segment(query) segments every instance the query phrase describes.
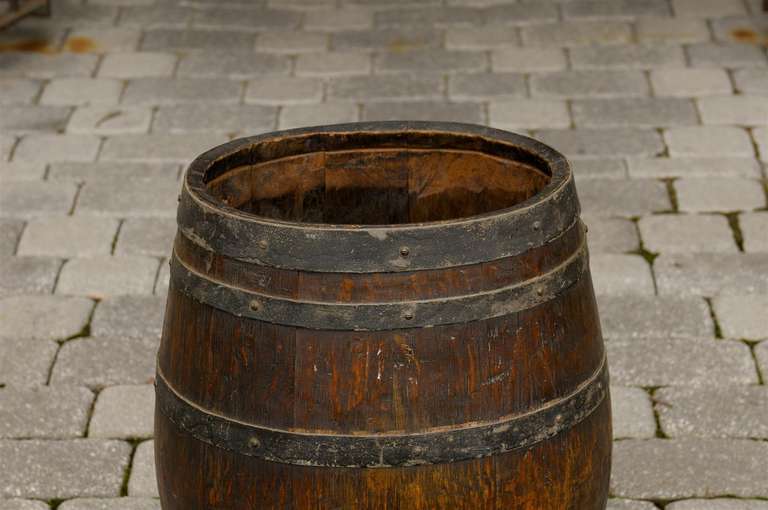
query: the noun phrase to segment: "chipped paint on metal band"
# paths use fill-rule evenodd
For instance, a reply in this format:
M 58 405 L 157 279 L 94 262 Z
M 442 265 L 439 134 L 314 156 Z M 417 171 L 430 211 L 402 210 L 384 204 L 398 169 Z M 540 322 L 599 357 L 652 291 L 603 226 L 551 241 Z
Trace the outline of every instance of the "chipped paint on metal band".
M 347 303 L 303 301 L 264 294 L 231 286 L 199 273 L 187 266 L 174 254 L 171 264 L 171 283 L 174 289 L 208 305 L 236 316 L 309 329 L 370 331 L 399 329 L 461 323 L 501 316 L 527 309 L 555 298 L 565 290 L 578 282 L 582 274 L 588 267 L 586 241 L 582 239 L 582 244 L 570 257 L 548 272 L 529 280 L 485 292 L 435 299 L 381 303 Z
M 486 262 L 516 255 L 545 244 L 561 234 L 579 215 L 579 205 L 570 168 L 564 157 L 552 148 L 528 137 L 490 128 L 468 124 L 423 122 L 372 122 L 287 130 L 233 141 L 204 153 L 189 166 L 180 197 L 178 220 L 180 233 L 202 248 L 229 257 L 273 267 L 308 271 L 372 273 L 435 269 Z M 551 173 L 550 183 L 532 197 L 512 207 L 476 216 L 446 221 L 391 225 L 335 225 L 289 222 L 249 214 L 217 201 L 205 188 L 206 172 L 220 164 L 252 164 L 248 151 L 280 140 L 304 140 L 302 147 L 310 151 L 322 137 L 367 136 L 375 143 L 375 136 L 390 137 L 399 133 L 424 134 L 425 144 L 429 134 L 439 133 L 454 136 L 457 144 L 464 140 L 480 140 L 487 145 L 510 153 L 510 157 L 535 159 L 548 167 Z M 408 255 L 402 256 L 402 247 L 407 247 Z M 413 147 L 405 143 L 402 148 Z
M 479 458 L 530 447 L 573 427 L 593 413 L 608 395 L 608 373 L 605 358 L 599 369 L 572 393 L 527 413 L 509 416 L 492 422 L 469 423 L 458 426 L 442 427 L 411 434 L 332 434 L 270 428 L 255 426 L 212 413 L 187 400 L 172 388 L 159 371 L 156 382 L 158 410 L 180 429 L 207 444 L 240 454 L 280 463 L 309 466 L 385 468 L 447 463 Z

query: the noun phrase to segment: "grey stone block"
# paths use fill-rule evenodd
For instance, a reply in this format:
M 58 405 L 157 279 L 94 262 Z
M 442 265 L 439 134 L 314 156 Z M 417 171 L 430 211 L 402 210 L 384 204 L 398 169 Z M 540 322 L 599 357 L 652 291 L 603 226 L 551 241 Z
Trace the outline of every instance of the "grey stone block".
M 122 187 L 128 181 L 137 181 L 150 179 L 155 183 L 161 180 L 176 181 L 179 173 L 180 164 L 171 163 L 153 163 L 110 161 L 89 163 L 76 163 L 62 162 L 49 165 L 48 177 L 49 181 L 68 181 L 80 183 L 88 182 L 93 183 L 107 180 L 112 182 L 112 187 L 116 186 L 118 181 Z M 78 205 L 82 204 L 78 199 Z
M 370 74 L 372 66 L 372 58 L 370 54 L 359 52 L 334 52 L 332 53 L 308 54 L 299 55 L 296 62 L 295 73 L 298 76 L 311 76 L 326 77 L 352 75 L 363 75 Z
M 672 0 L 672 6 L 676 16 L 683 17 L 706 18 L 713 18 L 723 16 L 736 15 L 745 13 L 745 8 L 744 3 L 738 0 Z
M 429 49 L 420 51 L 402 52 L 389 52 L 377 56 L 375 66 L 378 73 L 429 72 L 481 72 L 489 69 L 485 53 L 481 52 L 438 50 Z
M 613 439 L 638 438 L 647 438 L 654 437 L 656 430 L 656 424 L 650 397 L 643 389 L 618 386 L 611 386 L 611 392 L 613 435 Z
M 79 258 L 70 260 L 63 266 L 56 289 L 57 294 L 85 295 L 94 298 L 103 298 L 107 296 L 137 294 L 151 295 L 158 267 L 158 262 L 155 258 L 139 256 L 99 256 L 97 257 Z
M 3 94 L 0 97 L 0 105 L 23 104 L 30 104 L 38 96 L 42 86 L 42 82 L 37 80 L 32 80 L 20 78 L 0 78 L 0 90 L 3 90 Z
M 732 499 L 688 499 L 690 500 L 676 501 L 667 506 L 668 510 L 768 510 L 768 502 L 760 500 Z
M 428 102 L 382 103 L 364 105 L 362 118 L 367 121 L 382 120 L 425 120 L 445 122 L 463 122 L 479 124 L 485 123 L 483 104 L 466 102 L 460 103 Z
M 68 341 L 61 348 L 52 371 L 51 384 L 58 385 L 82 385 L 94 388 L 102 388 L 106 386 L 121 385 L 151 384 L 154 380 L 157 350 L 160 343 L 155 339 L 131 339 L 87 337 Z
M 324 103 L 301 105 L 289 105 L 281 108 L 278 124 L 279 129 L 285 129 L 317 125 L 323 125 L 339 123 L 355 122 L 359 120 L 358 109 L 358 105 L 351 103 L 328 103 Z
M 53 257 L 9 257 L 0 258 L 0 297 L 27 294 L 49 294 L 53 291 L 55 280 L 61 266 L 61 260 Z
M 607 510 L 655 510 L 658 508 L 652 503 L 643 501 L 624 499 L 609 499 L 607 505 Z
M 113 217 L 174 217 L 178 203 L 177 199 L 180 188 L 180 184 L 174 180 L 166 179 L 154 181 L 139 179 L 117 183 L 106 179 L 86 183 L 81 192 L 78 202 L 77 215 L 93 215 Z M 190 152 L 189 160 L 195 154 Z
M 703 298 L 667 296 L 621 296 L 597 295 L 603 334 L 606 339 L 634 339 L 671 337 L 678 338 L 714 338 L 714 326 L 707 305 Z
M 15 146 L 18 139 L 14 136 L 0 134 L 0 162 L 6 162 L 10 157 L 11 151 Z
M 373 11 L 367 8 L 359 6 L 346 6 L 334 9 L 330 8 L 324 9 L 310 10 L 304 14 L 302 28 L 309 30 L 326 31 L 330 32 L 349 29 L 358 30 L 363 30 L 370 29 L 373 24 Z
M 91 134 L 104 136 L 126 134 L 143 134 L 149 131 L 152 118 L 152 112 L 150 108 L 139 107 L 127 108 L 103 106 L 79 107 L 72 115 L 67 123 L 66 132 L 73 134 Z
M 41 387 L 30 389 L 0 388 L 0 438 L 7 439 L 57 438 L 62 439 L 80 437 L 84 435 L 91 405 L 95 395 L 89 390 L 81 387 L 61 386 L 63 387 Z
M 565 18 L 588 19 L 602 20 L 615 18 L 622 19 L 634 19 L 639 17 L 660 16 L 667 16 L 671 15 L 669 3 L 664 0 L 651 0 L 640 2 L 629 0 L 608 1 L 602 0 L 574 0 L 563 5 L 563 14 Z
M 611 492 L 618 497 L 673 499 L 696 497 L 730 496 L 745 497 L 764 497 L 768 481 L 768 470 L 764 468 L 768 453 L 768 443 L 745 440 L 691 439 L 668 440 L 653 439 L 649 440 L 626 440 L 614 444 L 614 457 L 611 487 Z
M 752 130 L 752 136 L 754 140 L 757 147 L 759 155 L 759 159 L 764 162 L 768 162 L 768 128 L 757 128 Z
M 75 28 L 68 35 L 64 45 L 68 49 L 81 52 L 104 54 L 114 52 L 129 51 L 133 51 L 137 49 L 142 34 L 140 30 L 133 28 L 121 28 L 112 26 L 96 27 L 86 25 L 81 28 Z
M 147 52 L 127 52 L 123 53 L 110 53 L 105 55 L 98 72 L 98 77 L 107 77 L 123 79 L 129 79 L 166 76 L 170 77 L 174 71 L 178 57 L 171 53 Z
M 94 314 L 91 329 L 93 335 L 105 337 L 152 339 L 159 340 L 162 333 L 163 320 L 165 308 L 165 298 L 153 296 L 116 296 L 107 298 L 99 303 Z
M 768 232 L 768 214 L 764 213 L 747 213 L 739 216 L 739 222 L 744 240 L 744 248 L 746 252 L 768 252 L 768 237 L 765 232 Z
M 92 301 L 88 299 L 73 297 L 64 297 L 48 295 L 20 295 L 0 299 L 0 337 L 10 337 L 36 339 L 46 339 L 59 340 L 68 338 L 80 333 L 87 324 L 94 305 Z
M 631 27 L 628 23 L 613 21 L 567 21 L 527 27 L 522 28 L 522 38 L 525 45 L 540 47 L 573 47 L 604 44 L 618 44 L 631 42 L 632 33 Z
M 146 30 L 140 47 L 142 51 L 158 51 L 162 52 L 227 50 L 233 48 L 253 48 L 255 44 L 255 35 L 231 30 L 183 30 L 158 28 L 160 29 Z M 207 16 L 212 13 L 206 12 Z
M 0 131 L 17 134 L 49 132 L 54 133 L 62 131 L 66 125 L 72 110 L 70 107 L 58 106 L 16 105 L 2 105 L 0 109 Z
M 698 116 L 691 100 L 682 98 L 622 98 L 616 99 L 578 100 L 572 101 L 572 111 L 575 124 L 580 127 L 595 128 L 618 127 L 645 127 L 649 128 L 658 127 L 694 125 L 698 123 Z
M 190 104 L 189 105 L 161 106 L 157 112 L 153 126 L 153 132 L 167 132 L 175 134 L 194 132 L 209 133 L 213 132 L 230 133 L 238 133 L 242 135 L 250 135 L 273 130 L 276 124 L 277 108 L 259 105 L 224 105 Z
M 628 178 L 626 165 L 623 159 L 613 159 L 608 156 L 601 158 L 587 158 L 571 159 L 570 163 L 572 170 L 578 183 L 585 179 L 616 179 L 620 180 Z
M 231 51 L 205 52 L 197 52 L 188 54 L 183 57 L 178 68 L 178 75 L 185 77 L 210 78 L 248 79 L 274 74 L 287 75 L 290 70 L 290 62 L 287 57 L 265 53 L 256 53 L 249 50 L 240 50 Z
M 126 442 L 103 440 L 77 439 L 62 441 L 40 440 L 10 441 L 0 441 L 0 494 L 4 497 L 26 497 L 44 499 L 61 499 L 79 496 L 89 496 L 104 497 L 119 495 L 124 472 L 128 464 L 131 447 Z
M 159 497 L 155 471 L 154 441 L 146 441 L 138 445 L 132 464 L 131 476 L 128 485 L 128 495 L 132 497 Z
M 723 335 L 727 338 L 756 340 L 761 339 L 768 339 L 768 322 L 765 315 L 768 310 L 768 296 L 764 295 L 744 296 L 732 295 L 730 296 L 718 296 L 713 301 L 714 310 Z
M 106 161 L 132 161 L 162 163 L 173 163 L 186 164 L 202 153 L 229 140 L 221 134 L 196 134 L 192 133 L 183 135 L 163 134 L 156 134 L 147 135 L 126 135 L 111 137 L 106 140 L 99 160 Z
M 122 7 L 119 22 L 120 25 L 134 27 L 142 29 L 185 27 L 191 22 L 195 10 L 189 8 L 165 3 L 160 3 L 149 6 L 132 4 Z
M 9 256 L 15 254 L 17 244 L 25 224 L 23 220 L 0 218 L 0 256 Z
M 193 26 L 202 28 L 223 30 L 222 34 L 226 37 L 231 33 L 239 35 L 244 35 L 233 31 L 259 31 L 296 29 L 302 18 L 301 13 L 287 10 L 267 9 L 230 9 L 219 7 L 215 9 L 196 11 L 193 17 Z M 221 46 L 231 47 L 242 47 L 233 40 L 227 43 L 217 43 Z
M 446 48 L 450 50 L 490 50 L 507 46 L 518 46 L 520 42 L 520 38 L 515 28 L 507 26 L 495 26 L 491 27 L 485 27 L 481 30 L 474 28 L 464 28 L 462 27 L 450 28 L 446 31 L 445 40 Z
M 442 27 L 479 26 L 486 23 L 485 10 L 471 6 L 427 6 L 424 7 L 389 9 L 374 13 L 374 21 L 376 28 L 393 28 Z
M 613 68 L 632 69 L 677 68 L 686 66 L 682 49 L 678 46 L 660 45 L 627 45 L 625 46 L 589 46 L 572 48 L 570 53 L 573 69 L 608 69 Z
M 101 144 L 101 139 L 88 135 L 29 135 L 21 139 L 14 152 L 14 161 L 31 162 L 43 162 L 66 161 L 89 162 L 95 160 Z
M 494 72 L 512 72 L 517 73 L 534 72 L 558 71 L 567 68 L 567 63 L 564 51 L 560 48 L 506 48 L 493 51 L 491 55 L 491 66 Z
M 768 341 L 764 341 L 754 347 L 754 352 L 756 361 L 761 374 L 768 374 Z
M 323 81 L 317 78 L 294 78 L 266 77 L 249 81 L 246 92 L 245 99 L 246 103 L 254 103 L 270 105 L 283 105 L 317 103 L 321 102 L 323 98 Z
M 718 124 L 748 126 L 755 126 L 768 125 L 768 101 L 765 96 L 755 95 L 740 95 L 736 96 L 708 97 L 698 99 L 698 104 L 703 124 Z
M 593 282 L 596 293 L 606 295 L 653 295 L 655 291 L 653 280 L 649 264 L 638 255 L 604 254 L 594 254 L 591 258 L 591 269 Z
M 731 386 L 699 388 L 677 387 L 663 388 L 657 391 L 654 398 L 662 429 L 669 437 L 759 438 L 768 439 L 768 389 L 763 386 L 749 386 L 733 385 Z
M 88 78 L 56 78 L 47 84 L 40 98 L 40 104 L 57 105 L 81 105 L 100 104 L 113 105 L 118 102 L 124 85 L 118 80 L 103 78 L 96 79 Z
M 59 506 L 59 510 L 161 510 L 159 499 L 151 498 L 119 497 L 121 498 L 82 498 L 72 499 L 64 502 Z
M 566 102 L 562 100 L 546 99 L 508 99 L 508 100 L 490 102 L 489 109 L 490 125 L 497 128 L 516 131 L 532 129 L 553 128 L 566 128 L 570 126 L 571 120 Z
M 18 337 L 12 337 L 6 338 L 0 337 L 0 385 L 5 385 L 9 388 L 16 388 L 41 386 L 47 383 L 49 371 L 58 350 L 58 344 L 52 341 L 34 340 Z
M 687 68 L 683 69 L 671 69 L 652 69 L 650 76 L 654 92 L 658 96 L 671 96 L 688 97 L 724 94 L 730 94 L 732 90 L 731 82 L 726 71 L 722 69 L 710 69 L 706 68 L 694 69 Z
M 17 181 L 39 181 L 44 179 L 46 171 L 46 164 L 39 162 L 4 162 L 0 161 L 0 181 L 4 182 Z
M 684 158 L 632 158 L 628 160 L 629 174 L 631 178 L 663 178 L 686 177 L 757 177 L 761 176 L 759 163 L 752 158 L 727 158 L 711 156 L 712 157 Z
M 738 254 L 734 255 L 718 254 L 676 254 L 672 255 L 662 254 L 655 262 L 654 266 L 659 294 L 715 296 L 719 294 L 724 295 L 751 294 L 768 294 L 768 254 Z
M 658 215 L 641 218 L 638 225 L 646 250 L 657 253 L 688 253 L 692 252 L 701 253 L 709 252 L 718 253 L 736 253 L 738 249 L 727 220 L 724 216 L 708 214 L 706 215 Z
M 570 130 L 543 130 L 537 132 L 536 136 L 544 142 L 564 153 L 568 158 L 589 157 L 624 157 L 655 156 L 665 150 L 659 134 L 651 130 L 617 128 L 609 130 L 586 129 Z
M 735 69 L 746 67 L 754 67 L 758 66 L 762 67 L 768 65 L 768 61 L 764 52 L 756 46 L 741 44 L 729 44 L 701 43 L 688 46 L 687 50 L 690 62 L 692 67 L 709 67 Z
M 449 80 L 449 95 L 453 100 L 464 101 L 480 101 L 490 99 L 508 99 L 526 97 L 527 91 L 525 76 L 519 73 L 460 73 L 451 76 Z
M 386 49 L 390 51 L 401 50 L 411 50 L 423 48 L 436 48 L 442 46 L 442 32 L 428 27 L 419 30 L 395 29 L 386 29 L 367 31 L 341 31 L 333 34 L 331 42 L 332 46 L 335 50 L 381 50 Z
M 260 34 L 257 38 L 256 47 L 258 51 L 282 54 L 313 53 L 318 53 L 327 51 L 329 44 L 329 35 L 325 33 L 300 31 L 271 31 Z
M 761 41 L 761 36 L 768 25 L 762 17 L 758 16 L 746 16 L 732 15 L 711 20 L 712 29 L 715 39 L 727 43 L 743 43 L 760 45 Z
M 591 253 L 625 253 L 639 249 L 639 241 L 637 231 L 635 225 L 630 221 L 622 219 L 612 218 L 606 218 L 598 216 L 589 216 L 581 218 L 589 229 L 587 238 L 589 247 Z
M 122 99 L 123 103 L 130 105 L 168 105 L 186 103 L 226 103 L 233 104 L 239 101 L 241 94 L 242 86 L 240 82 L 212 79 L 201 79 L 183 78 L 172 80 L 160 78 L 142 78 L 129 82 Z
M 153 384 L 138 385 L 113 386 L 106 388 L 100 392 L 96 401 L 88 430 L 89 437 L 104 438 L 147 438 L 153 435 L 155 400 L 155 393 Z
M 34 18 L 30 20 L 32 25 L 36 24 L 44 26 L 53 22 L 58 25 L 69 27 L 92 26 L 112 26 L 117 18 L 118 11 L 115 6 L 99 5 L 86 6 L 75 2 L 60 2 L 57 9 L 56 17 L 46 22 L 42 20 Z
M 26 54 L 20 59 L 17 54 L 9 53 L 0 54 L 0 77 L 17 77 L 45 79 L 50 79 L 58 77 L 74 76 L 87 77 L 92 76 L 98 61 L 98 56 L 92 55 L 62 53 L 53 55 L 35 54 Z
M 0 500 L 0 510 L 49 510 L 49 506 L 45 503 L 40 501 L 19 499 L 14 498 L 12 499 L 6 499 Z
M 722 212 L 748 210 L 766 207 L 766 199 L 765 192 L 760 182 L 752 179 L 738 178 L 691 178 L 675 181 L 674 186 L 677 194 L 678 206 L 681 211 L 690 211 L 694 212 L 707 211 L 718 211 Z
M 734 71 L 732 76 L 735 84 L 736 91 L 746 95 L 752 94 L 755 95 L 768 95 L 768 69 L 764 68 L 748 68 Z
M 345 101 L 368 102 L 393 101 L 419 101 L 442 100 L 443 83 L 440 77 L 431 75 L 423 76 L 394 75 L 390 76 L 358 76 L 341 79 L 332 79 L 329 84 L 328 97 L 333 100 Z
M 661 338 L 635 338 L 611 341 L 606 344 L 611 372 L 612 383 L 618 385 L 647 387 L 672 385 L 701 387 L 740 384 L 755 384 L 757 380 L 756 368 L 749 349 L 746 345 L 736 342 L 720 340 Z
M 565 71 L 532 75 L 530 79 L 532 94 L 547 97 L 572 98 L 593 97 L 610 98 L 630 96 L 643 96 L 649 94 L 649 89 L 645 75 L 640 71 Z
M 175 219 L 162 217 L 153 218 L 132 218 L 125 221 L 122 225 L 115 249 L 115 254 L 120 255 L 170 256 L 171 250 L 177 227 Z
M 654 212 L 669 210 L 670 206 L 667 190 L 663 183 L 653 180 L 626 180 L 604 179 L 592 179 L 579 182 L 578 193 L 584 214 L 599 216 L 617 216 L 630 217 L 642 215 Z
M 167 296 L 169 288 L 170 274 L 170 266 L 167 260 L 164 260 L 159 271 L 156 283 L 155 285 L 154 294 L 160 296 Z
M 33 219 L 28 222 L 18 247 L 18 255 L 32 255 L 69 257 L 103 255 L 109 255 L 118 227 L 118 221 L 113 219 L 72 216 L 55 216 Z
M 705 20 L 664 17 L 651 17 L 638 19 L 636 25 L 637 40 L 641 43 L 648 44 L 671 43 L 691 43 L 704 42 L 710 40 L 710 33 Z

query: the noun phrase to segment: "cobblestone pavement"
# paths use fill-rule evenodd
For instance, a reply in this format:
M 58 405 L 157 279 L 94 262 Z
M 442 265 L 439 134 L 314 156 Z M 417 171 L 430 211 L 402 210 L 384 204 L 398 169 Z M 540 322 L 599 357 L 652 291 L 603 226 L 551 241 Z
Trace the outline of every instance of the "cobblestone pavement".
M 90 0 L 56 4 L 53 19 L 30 19 L 0 35 L 0 499 L 0 509 L 129 510 L 158 509 L 152 459 L 152 378 L 168 276 L 167 263 L 182 164 L 205 149 L 236 136 L 287 127 L 359 120 L 406 118 L 475 122 L 532 134 L 571 156 L 590 236 L 594 276 L 611 363 L 615 418 L 615 458 L 609 509 L 768 510 L 768 261 L 768 213 L 766 209 L 766 164 L 768 157 L 768 20 L 760 15 L 756 0 Z

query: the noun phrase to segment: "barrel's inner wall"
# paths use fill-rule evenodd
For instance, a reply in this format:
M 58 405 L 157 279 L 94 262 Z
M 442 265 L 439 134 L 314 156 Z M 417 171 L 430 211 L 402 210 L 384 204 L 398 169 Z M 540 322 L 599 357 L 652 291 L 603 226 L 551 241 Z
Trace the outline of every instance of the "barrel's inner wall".
M 229 206 L 258 216 L 296 222 L 339 224 L 398 224 L 447 220 L 473 216 L 511 207 L 529 198 L 545 187 L 551 178 L 551 171 L 543 161 L 528 153 L 511 158 L 509 154 L 498 155 L 465 148 L 450 148 L 437 143 L 437 148 L 405 147 L 364 147 L 347 150 L 343 147 L 315 147 L 311 144 L 303 144 L 304 153 L 282 154 L 273 159 L 257 150 L 248 157 L 231 157 L 212 166 L 205 179 L 209 193 Z

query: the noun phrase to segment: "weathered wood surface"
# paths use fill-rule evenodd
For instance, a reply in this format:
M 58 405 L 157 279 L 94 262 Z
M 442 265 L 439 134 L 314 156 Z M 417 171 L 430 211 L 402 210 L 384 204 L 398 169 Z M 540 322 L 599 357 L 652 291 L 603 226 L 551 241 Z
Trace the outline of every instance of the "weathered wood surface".
M 373 123 L 278 133 L 233 142 L 203 155 L 190 167 L 183 192 L 163 339 L 158 359 L 157 463 L 162 502 L 165 510 L 214 508 L 367 509 L 503 508 L 588 510 L 605 508 L 612 443 L 605 357 L 571 173 L 561 155 L 529 139 L 477 126 L 419 123 Z

